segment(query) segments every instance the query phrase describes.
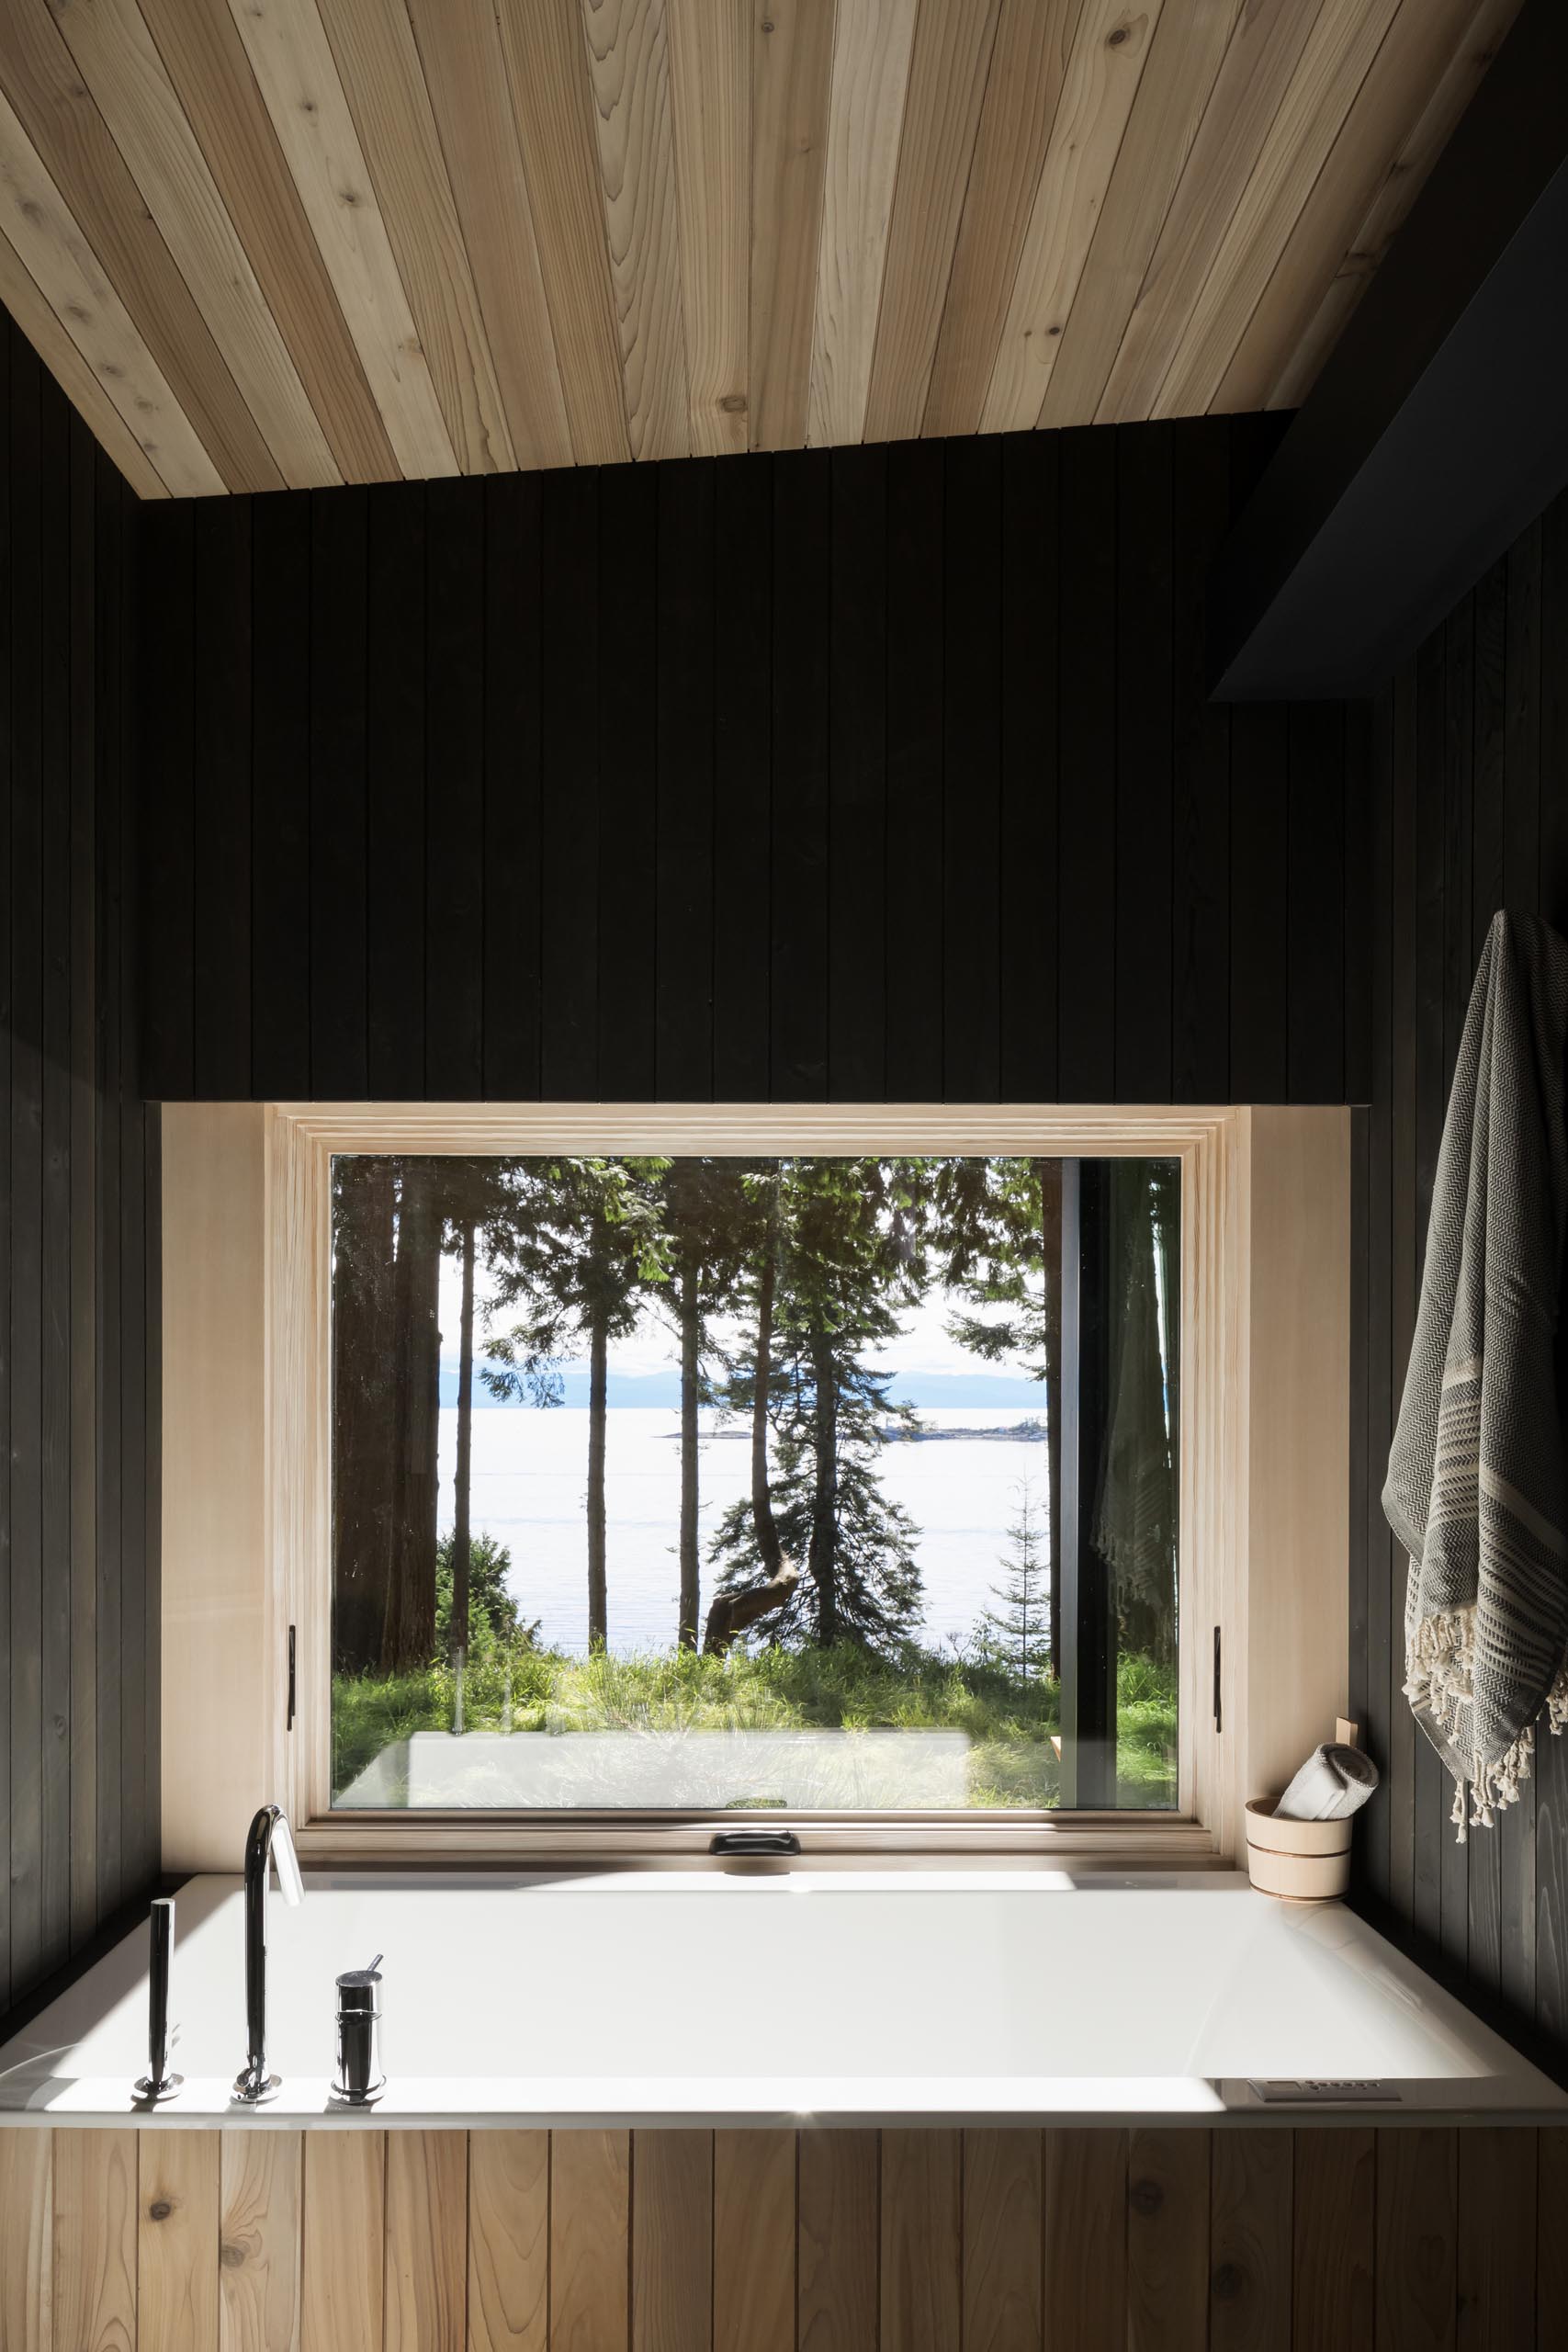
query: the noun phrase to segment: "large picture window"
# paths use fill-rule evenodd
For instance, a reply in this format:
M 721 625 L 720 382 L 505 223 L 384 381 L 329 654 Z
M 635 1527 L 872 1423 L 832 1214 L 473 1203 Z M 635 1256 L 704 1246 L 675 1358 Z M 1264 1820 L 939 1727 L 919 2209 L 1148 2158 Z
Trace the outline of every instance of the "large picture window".
M 1176 1158 L 360 1154 L 332 1159 L 332 1803 L 335 1812 L 491 1809 L 516 1813 L 784 1814 L 1173 1808 L 1177 1805 L 1179 1162 Z

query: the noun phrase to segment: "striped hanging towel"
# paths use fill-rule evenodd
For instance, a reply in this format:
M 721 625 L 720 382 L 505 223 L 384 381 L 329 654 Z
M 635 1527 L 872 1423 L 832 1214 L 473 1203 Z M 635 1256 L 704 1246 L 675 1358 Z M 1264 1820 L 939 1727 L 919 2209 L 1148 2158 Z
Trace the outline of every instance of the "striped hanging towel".
M 1568 1717 L 1568 1491 L 1555 1357 L 1568 1194 L 1563 1063 L 1568 1045 L 1568 944 L 1537 918 L 1497 913 L 1487 934 L 1463 1030 L 1438 1162 L 1415 1340 L 1383 1493 L 1384 1514 L 1410 1557 L 1405 1614 L 1406 1697 L 1457 1783 L 1452 1816 L 1464 1838 L 1468 1786 L 1471 1825 L 1492 1826 L 1495 1809 L 1516 1801 L 1533 1750 L 1534 1723 L 1544 1707 L 1555 1733 Z

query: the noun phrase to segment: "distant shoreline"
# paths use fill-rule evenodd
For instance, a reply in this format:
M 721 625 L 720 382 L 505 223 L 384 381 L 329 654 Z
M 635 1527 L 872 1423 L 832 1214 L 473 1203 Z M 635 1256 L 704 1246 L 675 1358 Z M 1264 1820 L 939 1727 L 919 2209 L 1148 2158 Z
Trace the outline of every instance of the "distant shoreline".
M 1045 1442 L 1046 1430 L 1043 1421 L 1034 1417 L 1009 1426 L 992 1426 L 939 1428 L 921 1426 L 909 1429 L 896 1425 L 883 1425 L 878 1434 L 887 1443 L 912 1443 L 936 1442 L 972 1441 L 1015 1442 Z M 701 1442 L 729 1441 L 750 1442 L 751 1432 L 750 1428 L 738 1427 L 701 1431 Z M 657 1432 L 665 1441 L 678 1441 L 682 1433 L 678 1430 Z

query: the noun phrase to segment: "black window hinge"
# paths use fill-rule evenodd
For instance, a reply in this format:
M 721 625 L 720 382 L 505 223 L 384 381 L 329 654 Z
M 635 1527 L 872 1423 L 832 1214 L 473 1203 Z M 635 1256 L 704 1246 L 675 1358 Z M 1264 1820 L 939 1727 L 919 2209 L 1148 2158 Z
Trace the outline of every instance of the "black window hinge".
M 1213 1630 L 1213 1726 L 1216 1733 L 1223 1731 L 1222 1688 L 1222 1628 L 1216 1624 Z
M 288 1630 L 288 1682 L 286 1730 L 293 1730 L 296 1714 L 297 1683 L 297 1660 L 296 1626 L 291 1623 Z

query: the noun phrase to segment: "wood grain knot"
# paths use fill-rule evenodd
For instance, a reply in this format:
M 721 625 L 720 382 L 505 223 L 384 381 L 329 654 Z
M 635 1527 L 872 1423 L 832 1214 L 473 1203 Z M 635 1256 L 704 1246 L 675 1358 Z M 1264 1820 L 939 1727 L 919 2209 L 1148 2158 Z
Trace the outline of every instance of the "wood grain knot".
M 1165 2191 L 1156 2180 L 1145 2177 L 1133 2180 L 1129 2187 L 1129 2201 L 1134 2211 L 1142 2216 L 1151 2217 L 1159 2211 L 1164 2202 Z
M 1121 26 L 1112 30 L 1107 38 L 1106 47 L 1115 47 L 1124 44 L 1130 36 L 1128 27 Z
M 1234 2263 L 1228 2262 L 1220 2265 L 1213 2272 L 1212 2283 L 1213 2296 L 1217 2301 L 1227 2301 L 1237 2299 L 1243 2293 L 1246 2284 L 1246 2275 L 1241 2267 Z
M 228 2240 L 221 2240 L 220 2247 L 220 2266 L 231 2270 L 243 2268 L 247 2259 L 247 2249 L 243 2243 Z
M 170 2218 L 173 2209 L 171 2201 L 165 2199 L 157 2199 L 151 2202 L 148 2209 L 149 2218 L 154 2222 L 162 2222 Z

